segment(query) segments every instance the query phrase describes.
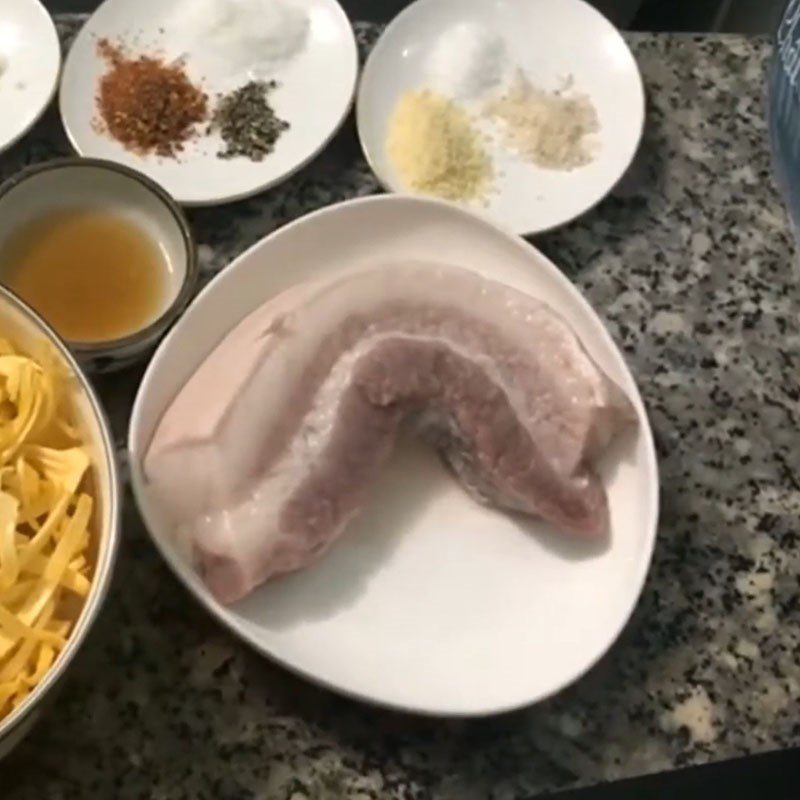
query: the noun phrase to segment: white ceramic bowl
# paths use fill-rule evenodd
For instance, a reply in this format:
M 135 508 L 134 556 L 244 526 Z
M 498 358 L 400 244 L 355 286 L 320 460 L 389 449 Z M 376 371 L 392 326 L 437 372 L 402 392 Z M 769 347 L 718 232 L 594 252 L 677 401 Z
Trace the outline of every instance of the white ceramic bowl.
M 408 192 L 384 152 L 388 121 L 398 98 L 407 90 L 424 88 L 432 80 L 426 69 L 427 58 L 444 32 L 461 23 L 473 23 L 504 38 L 511 59 L 523 69 L 532 83 L 555 91 L 571 75 L 576 89 L 589 95 L 596 108 L 601 127 L 596 157 L 590 164 L 568 172 L 539 168 L 493 144 L 489 146 L 496 166 L 495 190 L 485 205 L 477 201 L 467 205 L 525 236 L 563 225 L 593 207 L 614 187 L 634 158 L 642 133 L 645 113 L 644 94 L 639 68 L 625 41 L 609 21 L 583 0 L 418 0 L 403 10 L 388 26 L 371 53 L 364 68 L 357 100 L 357 122 L 362 148 L 379 181 L 390 191 Z
M 54 24 L 48 12 L 38 0 L 1 0 L 0 5 L 0 110 L 0 154 L 17 141 L 35 124 L 50 102 L 57 87 L 61 63 L 61 50 Z
M 0 336 L 12 338 L 20 348 L 34 356 L 45 349 L 53 355 L 74 378 L 74 402 L 79 425 L 92 456 L 92 477 L 96 505 L 93 525 L 99 537 L 91 590 L 64 649 L 42 681 L 17 709 L 0 721 L 0 758 L 7 754 L 28 732 L 38 717 L 84 641 L 101 608 L 111 581 L 120 536 L 120 493 L 118 471 L 113 441 L 103 409 L 90 384 L 66 346 L 49 326 L 25 304 L 4 287 L 0 286 Z
M 245 74 L 233 82 L 218 60 L 211 56 L 207 42 L 186 50 L 185 31 L 170 27 L 176 4 L 160 0 L 105 0 L 80 32 L 66 59 L 58 102 L 66 131 L 78 154 L 112 160 L 144 172 L 165 187 L 183 205 L 213 205 L 245 198 L 280 183 L 319 153 L 342 124 L 353 102 L 358 70 L 356 42 L 350 22 L 336 0 L 294 0 L 307 13 L 310 23 L 305 48 L 286 66 L 274 75 L 281 85 L 269 96 L 277 114 L 292 126 L 279 137 L 274 151 L 259 163 L 242 158 L 224 160 L 216 157 L 222 141 L 217 137 L 201 138 L 189 143 L 178 159 L 143 157 L 124 149 L 121 144 L 96 129 L 94 103 L 97 85 L 107 66 L 95 51 L 100 37 L 129 44 L 135 51 L 184 53 L 188 72 L 193 80 L 200 81 L 210 96 L 236 88 L 248 80 Z
M 518 237 L 450 204 L 408 197 L 380 195 L 325 208 L 275 232 L 244 253 L 206 287 L 158 349 L 144 377 L 132 414 L 129 445 L 134 492 L 153 540 L 182 582 L 217 619 L 262 653 L 313 680 L 349 695 L 387 706 L 429 714 L 476 715 L 502 711 L 541 700 L 578 678 L 610 647 L 628 618 L 643 586 L 655 539 L 658 504 L 658 476 L 651 431 L 639 392 L 621 354 L 595 312 L 556 266 Z M 639 423 L 600 467 L 610 501 L 612 534 L 605 550 L 552 534 L 541 521 L 522 522 L 476 504 L 450 478 L 428 451 L 403 450 L 380 480 L 366 511 L 315 567 L 269 583 L 232 608 L 217 603 L 173 540 L 172 531 L 142 472 L 142 461 L 157 423 L 172 398 L 227 331 L 268 298 L 299 282 L 414 258 L 464 266 L 541 298 L 564 316 L 596 360 L 633 401 Z
M 141 329 L 120 339 L 94 343 L 70 342 L 70 348 L 84 366 L 92 372 L 105 372 L 122 368 L 150 353 L 159 339 L 185 308 L 192 296 L 198 273 L 195 244 L 183 212 L 163 189 L 144 175 L 115 163 L 93 159 L 66 158 L 39 164 L 17 173 L 0 187 L 0 259 L 4 241 L 21 226 L 43 215 L 66 208 L 97 208 L 115 212 L 135 223 L 156 243 L 163 255 L 169 274 L 166 293 L 157 316 Z

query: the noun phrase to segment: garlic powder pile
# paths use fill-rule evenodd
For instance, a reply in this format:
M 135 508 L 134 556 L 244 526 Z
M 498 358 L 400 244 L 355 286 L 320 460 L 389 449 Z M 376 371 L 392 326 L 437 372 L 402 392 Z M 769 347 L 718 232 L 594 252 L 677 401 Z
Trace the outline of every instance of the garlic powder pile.
M 594 159 L 595 145 L 592 135 L 600 130 L 597 113 L 588 95 L 571 91 L 571 82 L 559 91 L 549 92 L 533 85 L 520 70 L 511 86 L 503 95 L 487 104 L 484 115 L 501 123 L 504 146 L 540 167 L 558 170 L 571 170 L 589 163 Z
M 389 121 L 386 149 L 389 160 L 403 183 L 415 191 L 448 199 L 466 201 L 484 198 L 490 187 L 493 175 L 491 162 L 486 152 L 483 137 L 469 114 L 451 100 L 435 92 L 425 90 L 405 92 L 399 99 Z

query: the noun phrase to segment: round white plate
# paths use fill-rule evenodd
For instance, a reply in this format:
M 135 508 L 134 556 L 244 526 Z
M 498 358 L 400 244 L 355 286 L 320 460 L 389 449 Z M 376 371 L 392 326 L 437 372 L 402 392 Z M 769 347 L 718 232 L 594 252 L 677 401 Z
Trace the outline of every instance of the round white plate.
M 650 427 L 636 385 L 617 347 L 590 305 L 550 261 L 517 237 L 452 205 L 413 197 L 385 196 L 356 200 L 323 209 L 275 232 L 242 255 L 206 287 L 157 351 L 145 375 L 133 411 L 129 442 L 134 491 L 152 538 L 177 575 L 216 618 L 259 651 L 316 682 L 361 699 L 396 708 L 431 714 L 476 715 L 502 711 L 543 699 L 577 678 L 605 652 L 620 632 L 637 601 L 650 561 L 657 523 L 658 475 Z M 567 319 L 600 365 L 622 386 L 635 405 L 639 426 L 621 441 L 601 470 L 609 494 L 612 524 L 611 544 L 596 546 L 557 535 L 535 520 L 526 524 L 476 504 L 454 483 L 431 452 L 406 445 L 379 481 L 365 513 L 314 568 L 270 582 L 234 608 L 216 603 L 194 570 L 173 545 L 170 528 L 143 478 L 141 463 L 155 426 L 170 401 L 219 340 L 251 310 L 292 284 L 404 258 L 432 259 L 470 268 L 546 300 Z
M 638 66 L 619 32 L 597 11 L 581 0 L 417 0 L 394 19 L 377 43 L 364 68 L 357 103 L 357 124 L 363 149 L 379 181 L 390 191 L 407 192 L 388 160 L 384 147 L 389 117 L 399 97 L 407 90 L 423 88 L 432 82 L 425 67 L 429 54 L 443 33 L 459 23 L 473 23 L 504 38 L 510 59 L 521 67 L 534 84 L 553 91 L 572 75 L 575 90 L 590 95 L 601 125 L 594 162 L 571 171 L 544 170 L 502 149 L 496 140 L 489 147 L 496 167 L 495 189 L 485 205 L 477 202 L 470 205 L 525 236 L 564 224 L 593 207 L 613 188 L 633 159 L 641 137 L 644 120 L 644 93 Z
M 4 151 L 20 139 L 35 123 L 47 107 L 55 92 L 58 81 L 61 57 L 60 46 L 52 18 L 38 0 L 1 0 L 0 5 L 0 152 Z
M 281 85 L 269 95 L 278 116 L 292 125 L 278 140 L 274 151 L 258 163 L 245 158 L 223 159 L 216 157 L 222 143 L 218 136 L 204 136 L 189 143 L 178 159 L 143 157 L 124 149 L 117 141 L 97 130 L 94 97 L 106 64 L 97 52 L 97 41 L 103 37 L 129 45 L 132 53 L 148 52 L 185 53 L 187 72 L 192 80 L 202 84 L 211 97 L 246 83 L 247 74 L 234 79 L 219 61 L 201 47 L 187 53 L 184 30 L 165 27 L 174 17 L 177 0 L 105 0 L 80 32 L 66 59 L 60 92 L 60 107 L 64 125 L 72 144 L 81 155 L 114 160 L 141 171 L 164 186 L 178 202 L 188 205 L 211 205 L 245 198 L 275 185 L 302 167 L 322 150 L 344 120 L 353 100 L 358 70 L 356 44 L 350 22 L 336 0 L 292 0 L 307 13 L 310 23 L 305 48 L 274 76 Z

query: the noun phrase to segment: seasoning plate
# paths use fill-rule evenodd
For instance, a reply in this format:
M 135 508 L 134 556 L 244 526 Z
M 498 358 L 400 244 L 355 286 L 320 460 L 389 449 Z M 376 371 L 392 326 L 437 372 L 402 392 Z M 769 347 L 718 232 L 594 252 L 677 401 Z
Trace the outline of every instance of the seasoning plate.
M 582 0 L 417 0 L 393 20 L 376 44 L 364 68 L 357 101 L 357 124 L 363 150 L 379 181 L 390 191 L 407 192 L 384 151 L 389 118 L 399 98 L 408 90 L 424 88 L 434 81 L 425 64 L 444 33 L 462 23 L 474 24 L 505 39 L 509 59 L 522 69 L 533 84 L 551 92 L 561 87 L 571 76 L 575 90 L 589 95 L 601 123 L 594 161 L 568 172 L 539 168 L 504 150 L 494 139 L 488 146 L 495 168 L 494 190 L 485 199 L 464 204 L 488 215 L 525 236 L 563 225 L 595 206 L 614 186 L 631 163 L 640 141 L 644 122 L 644 93 L 639 69 L 623 38 L 608 20 Z M 474 102 L 467 109 L 477 115 L 480 104 Z
M 56 31 L 50 15 L 38 0 L 1 0 L 0 5 L 0 110 L 0 152 L 5 151 L 20 139 L 35 123 L 46 109 L 56 90 L 61 62 L 61 51 Z
M 354 95 L 358 69 L 356 45 L 350 22 L 336 0 L 293 0 L 310 18 L 305 48 L 274 76 L 281 85 L 268 96 L 277 114 L 292 126 L 279 138 L 274 151 L 258 163 L 245 158 L 221 159 L 216 156 L 223 144 L 217 135 L 203 136 L 190 142 L 177 159 L 136 155 L 97 128 L 95 95 L 107 65 L 96 49 L 101 38 L 124 45 L 130 54 L 183 55 L 188 76 L 208 93 L 211 106 L 217 94 L 230 91 L 247 82 L 247 74 L 231 75 L 228 68 L 199 45 L 188 50 L 185 33 L 170 26 L 177 4 L 158 0 L 106 0 L 83 27 L 66 59 L 60 93 L 60 109 L 65 128 L 74 147 L 81 155 L 113 160 L 143 172 L 163 186 L 180 203 L 191 206 L 213 205 L 249 197 L 277 184 L 302 167 L 324 148 L 346 117 Z
M 611 646 L 632 612 L 646 576 L 654 544 L 658 511 L 658 474 L 650 426 L 637 387 L 621 353 L 594 310 L 556 266 L 519 237 L 453 205 L 421 198 L 384 195 L 354 200 L 320 210 L 286 226 L 257 243 L 211 281 L 164 340 L 147 369 L 134 406 L 128 443 L 134 492 L 153 540 L 178 578 L 216 619 L 261 653 L 316 682 L 362 700 L 426 714 L 475 715 L 494 713 L 540 701 L 581 676 Z M 317 565 L 270 582 L 233 607 L 221 605 L 211 595 L 174 538 L 172 528 L 142 472 L 142 461 L 156 426 L 168 404 L 222 337 L 260 304 L 298 282 L 337 277 L 345 273 L 417 258 L 467 267 L 544 300 L 565 318 L 597 362 L 632 400 L 639 423 L 620 439 L 600 470 L 609 496 L 612 535 L 607 543 L 580 541 L 551 532 L 543 522 L 517 519 L 474 503 L 446 472 L 431 452 L 410 446 L 397 452 L 373 490 L 365 511 Z M 270 267 L 291 262 L 291 270 Z

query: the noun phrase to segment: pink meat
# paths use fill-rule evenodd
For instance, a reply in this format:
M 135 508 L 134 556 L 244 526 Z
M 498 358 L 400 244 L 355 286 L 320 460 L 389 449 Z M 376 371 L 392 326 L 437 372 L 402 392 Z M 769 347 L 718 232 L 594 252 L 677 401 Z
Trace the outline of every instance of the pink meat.
M 547 306 L 513 289 L 451 266 L 395 264 L 328 283 L 303 285 L 275 298 L 250 315 L 226 337 L 181 390 L 160 421 L 145 460 L 145 474 L 199 560 L 207 584 L 220 601 L 234 602 L 271 577 L 308 566 L 333 543 L 362 505 L 372 478 L 390 454 L 401 424 L 409 424 L 438 448 L 466 490 L 483 503 L 543 518 L 569 533 L 600 537 L 608 532 L 608 509 L 604 490 L 590 465 L 625 421 L 634 417 L 628 400 L 591 360 L 567 324 Z

